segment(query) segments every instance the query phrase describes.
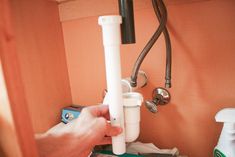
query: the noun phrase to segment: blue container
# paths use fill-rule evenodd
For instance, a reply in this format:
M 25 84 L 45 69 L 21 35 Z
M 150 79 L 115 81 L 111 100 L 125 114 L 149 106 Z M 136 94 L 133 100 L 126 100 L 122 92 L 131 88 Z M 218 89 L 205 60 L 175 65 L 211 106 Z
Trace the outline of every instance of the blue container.
M 84 106 L 76 105 L 76 106 L 74 105 L 72 106 L 66 107 L 62 109 L 61 117 L 61 121 L 66 124 L 71 121 L 79 117 L 80 114 L 82 109 L 84 108 Z

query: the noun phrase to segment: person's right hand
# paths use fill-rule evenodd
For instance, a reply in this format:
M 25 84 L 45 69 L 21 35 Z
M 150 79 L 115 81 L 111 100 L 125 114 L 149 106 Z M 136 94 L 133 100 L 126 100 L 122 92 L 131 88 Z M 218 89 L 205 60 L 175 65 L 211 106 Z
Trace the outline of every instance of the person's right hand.
M 98 106 L 91 106 L 83 109 L 79 117 L 75 122 L 77 124 L 73 125 L 73 130 L 78 134 L 82 134 L 84 138 L 86 136 L 88 141 L 86 142 L 90 142 L 93 146 L 97 145 L 106 144 L 111 144 L 111 136 L 115 136 L 121 133 L 122 131 L 123 130 L 119 127 L 110 126 L 112 125 L 107 121 L 110 119 L 109 114 L 109 110 L 107 105 L 100 105 Z
M 79 118 L 72 121 L 59 130 L 56 130 L 56 132 L 49 132 L 41 136 L 37 136 L 37 141 L 39 148 L 39 150 L 41 157 L 56 157 L 60 156 L 73 157 L 87 157 L 90 153 L 95 145 L 106 144 L 111 144 L 111 136 L 115 136 L 121 133 L 122 129 L 118 127 L 112 127 L 108 121 L 109 119 L 109 111 L 107 105 L 99 105 L 97 106 L 93 106 L 84 108 L 79 116 Z

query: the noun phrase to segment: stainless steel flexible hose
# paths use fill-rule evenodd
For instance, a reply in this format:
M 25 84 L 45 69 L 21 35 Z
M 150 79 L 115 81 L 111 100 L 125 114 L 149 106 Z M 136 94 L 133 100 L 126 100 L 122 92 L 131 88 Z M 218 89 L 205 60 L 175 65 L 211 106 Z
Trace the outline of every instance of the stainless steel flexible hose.
M 162 0 L 158 0 L 158 3 L 157 0 L 152 0 L 153 5 L 155 13 L 157 16 L 159 20 L 160 24 L 158 28 L 153 35 L 144 48 L 137 59 L 133 68 L 130 82 L 132 87 L 136 87 L 137 83 L 137 75 L 140 67 L 144 59 L 150 50 L 161 34 L 164 30 L 166 30 L 164 34 L 167 34 L 163 36 L 165 36 L 165 39 L 170 40 L 168 32 L 165 27 L 167 19 L 167 11 L 165 6 Z M 171 55 L 170 56 L 170 57 L 167 57 L 166 74 L 166 87 L 170 87 L 171 86 Z M 166 44 L 167 46 L 167 55 L 171 54 L 171 50 L 171 48 L 170 44 Z M 165 42 L 169 43 L 171 42 L 167 41 Z
M 166 62 L 165 79 L 165 87 L 167 88 L 171 88 L 171 69 L 172 57 L 172 53 L 170 37 L 166 26 L 165 27 L 163 30 L 164 38 L 165 38 L 166 50 Z M 152 5 L 153 3 L 154 10 L 159 22 L 160 22 L 160 21 L 162 17 L 160 8 L 157 6 L 160 6 L 156 4 L 159 3 L 155 0 L 152 0 Z

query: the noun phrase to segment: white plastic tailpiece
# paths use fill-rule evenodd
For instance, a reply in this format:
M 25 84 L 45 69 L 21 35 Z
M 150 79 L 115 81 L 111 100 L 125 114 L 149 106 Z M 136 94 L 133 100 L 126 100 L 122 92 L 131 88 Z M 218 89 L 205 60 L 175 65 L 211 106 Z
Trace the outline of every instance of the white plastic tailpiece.
M 219 140 L 217 146 L 215 147 L 214 154 L 215 157 L 219 156 L 224 157 L 235 157 L 235 108 L 225 108 L 217 113 L 215 117 L 216 121 L 219 122 L 223 122 L 224 124 Z
M 121 76 L 120 53 L 120 46 L 121 42 L 120 35 L 120 25 L 122 21 L 122 20 L 121 16 L 101 16 L 98 20 L 99 25 L 103 26 L 102 27 L 103 41 L 105 55 L 106 77 L 108 93 L 109 93 L 109 108 L 111 124 L 114 126 L 118 126 L 122 127 L 123 131 L 120 135 L 113 137 L 112 136 L 112 141 L 113 153 L 119 155 L 126 153 L 125 136 L 124 120 L 123 103 L 122 95 L 121 80 Z

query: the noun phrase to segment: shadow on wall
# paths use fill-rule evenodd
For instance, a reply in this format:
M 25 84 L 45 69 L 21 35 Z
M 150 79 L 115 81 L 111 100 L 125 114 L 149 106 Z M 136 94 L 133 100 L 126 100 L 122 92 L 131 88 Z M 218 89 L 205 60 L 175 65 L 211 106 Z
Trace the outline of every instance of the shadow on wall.
M 5 157 L 5 155 L 3 151 L 1 145 L 0 148 L 0 155 L 1 157 Z

